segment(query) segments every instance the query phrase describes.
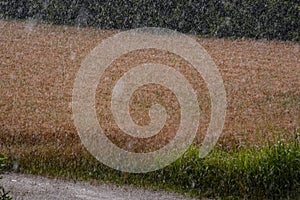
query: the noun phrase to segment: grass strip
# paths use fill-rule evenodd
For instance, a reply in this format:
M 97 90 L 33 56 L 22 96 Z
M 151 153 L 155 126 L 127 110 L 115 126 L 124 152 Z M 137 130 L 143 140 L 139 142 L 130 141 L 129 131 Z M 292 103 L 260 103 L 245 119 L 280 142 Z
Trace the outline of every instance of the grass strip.
M 208 156 L 204 158 L 199 158 L 198 148 L 192 146 L 182 157 L 172 164 L 165 168 L 157 171 L 143 174 L 136 174 L 124 173 L 110 168 L 100 163 L 78 144 L 74 146 L 56 146 L 55 144 L 47 146 L 18 147 L 20 153 L 8 156 L 8 169 L 17 168 L 20 172 L 25 173 L 37 174 L 69 179 L 84 180 L 107 182 L 117 184 L 122 184 L 131 185 L 153 189 L 163 189 L 191 195 L 197 197 L 211 197 L 225 199 L 245 198 L 248 199 L 264 199 L 295 198 L 300 196 L 300 147 L 299 143 L 295 142 L 286 143 L 282 142 L 262 147 L 247 147 L 225 151 L 216 149 Z

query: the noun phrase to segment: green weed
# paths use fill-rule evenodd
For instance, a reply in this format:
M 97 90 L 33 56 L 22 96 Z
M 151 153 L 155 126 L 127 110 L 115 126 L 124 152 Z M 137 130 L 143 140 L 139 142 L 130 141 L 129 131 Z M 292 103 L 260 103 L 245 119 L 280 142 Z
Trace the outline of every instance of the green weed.
M 157 171 L 143 174 L 132 174 L 120 172 L 110 168 L 102 164 L 95 159 L 78 145 L 78 149 L 70 147 L 44 146 L 37 146 L 29 150 L 25 146 L 23 153 L 16 157 L 11 157 L 11 166 L 13 160 L 19 162 L 20 172 L 46 175 L 56 177 L 71 179 L 103 181 L 118 184 L 125 184 L 154 189 L 163 189 L 175 191 L 182 193 L 187 193 L 193 196 L 200 197 L 226 198 L 265 199 L 294 198 L 299 197 L 300 191 L 300 147 L 296 141 L 286 143 L 280 142 L 262 147 L 242 147 L 238 149 L 232 149 L 227 151 L 215 149 L 210 155 L 204 158 L 199 158 L 199 149 L 193 146 L 179 159 L 172 164 L 165 168 Z

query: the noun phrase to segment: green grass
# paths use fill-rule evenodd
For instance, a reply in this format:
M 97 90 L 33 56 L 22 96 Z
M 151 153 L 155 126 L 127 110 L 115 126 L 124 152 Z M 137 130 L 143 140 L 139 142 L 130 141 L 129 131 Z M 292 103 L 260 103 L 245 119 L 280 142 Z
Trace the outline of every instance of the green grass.
M 89 180 L 122 184 L 131 185 L 153 189 L 163 189 L 191 195 L 197 197 L 212 197 L 224 199 L 234 199 L 238 198 L 255 199 L 270 199 L 295 198 L 300 196 L 300 145 L 296 140 L 293 142 L 279 142 L 275 144 L 262 147 L 244 147 L 227 151 L 215 149 L 210 155 L 204 158 L 198 158 L 198 148 L 192 147 L 178 160 L 166 168 L 153 172 L 142 174 L 132 174 L 120 172 L 105 166 L 97 161 L 87 151 L 77 151 L 72 148 L 52 146 L 41 146 L 21 154 L 17 157 L 10 157 L 9 162 L 11 167 L 16 160 L 20 166 L 19 171 L 23 173 L 41 174 L 50 176 L 70 179 Z
M 9 196 L 9 192 L 5 191 L 4 187 L 0 185 L 0 200 L 9 200 L 13 199 Z M 4 155 L 0 153 L 0 172 L 1 174 L 3 169 L 2 168 L 4 167 L 4 163 L 5 159 Z M 1 176 L 0 179 L 2 178 Z

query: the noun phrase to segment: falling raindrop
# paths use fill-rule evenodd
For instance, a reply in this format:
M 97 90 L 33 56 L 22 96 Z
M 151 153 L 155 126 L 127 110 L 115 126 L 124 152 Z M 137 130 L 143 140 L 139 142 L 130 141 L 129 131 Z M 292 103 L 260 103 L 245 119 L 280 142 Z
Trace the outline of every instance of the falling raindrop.
M 31 33 L 36 25 L 37 25 L 37 19 L 31 18 L 30 18 L 26 20 L 25 31 L 27 34 L 31 34 Z
M 77 24 L 78 28 L 82 26 L 86 26 L 88 24 L 89 14 L 89 13 L 87 9 L 83 7 L 83 8 L 80 9 L 79 14 L 76 19 Z
M 0 29 L 4 28 L 6 24 L 6 22 L 0 19 Z
M 73 62 L 74 61 L 76 57 L 76 53 L 72 51 L 70 54 L 70 58 Z
M 14 160 L 13 163 L 13 170 L 14 172 L 18 172 L 19 168 L 19 161 L 18 160 Z

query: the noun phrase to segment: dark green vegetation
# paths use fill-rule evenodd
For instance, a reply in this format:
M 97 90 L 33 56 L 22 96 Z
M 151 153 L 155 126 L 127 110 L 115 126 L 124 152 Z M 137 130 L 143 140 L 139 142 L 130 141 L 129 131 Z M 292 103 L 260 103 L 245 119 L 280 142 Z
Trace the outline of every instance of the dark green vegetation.
M 193 196 L 202 197 L 218 197 L 227 199 L 230 198 L 262 199 L 295 198 L 300 195 L 300 147 L 299 143 L 295 141 L 286 143 L 280 142 L 262 147 L 258 147 L 234 149 L 225 151 L 221 150 L 215 150 L 207 157 L 202 159 L 198 157 L 198 149 L 192 146 L 184 156 L 171 165 L 161 170 L 144 174 L 132 174 L 124 173 L 114 170 L 103 165 L 96 160 L 84 150 L 76 153 L 70 149 L 53 147 L 48 146 L 47 149 L 36 147 L 29 150 L 24 150 L 21 155 L 9 159 L 12 167 L 13 162 L 18 162 L 20 167 L 20 172 L 47 175 L 65 178 L 102 181 L 118 184 L 126 184 L 155 189 L 163 189 L 175 191 L 182 193 L 187 193 Z
M 90 0 L 55 0 L 51 1 L 39 0 L 0 0 L 0 18 L 28 19 L 58 24 L 66 24 L 84 26 L 91 26 L 98 27 L 102 29 L 129 29 L 139 27 L 151 26 L 168 28 L 177 30 L 186 33 L 190 33 L 218 37 L 244 37 L 274 39 L 300 41 L 300 4 L 299 0 L 205 0 L 192 0 L 188 1 L 182 0 L 163 1 L 109 0 L 102 1 Z
M 0 185 L 0 200 L 9 200 L 13 199 L 9 196 L 9 192 L 5 191 L 3 187 L 3 186 Z M 2 173 L 2 168 L 4 165 L 4 154 L 3 156 L 0 152 L 0 173 Z

